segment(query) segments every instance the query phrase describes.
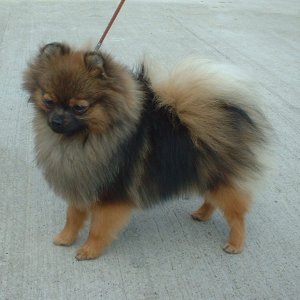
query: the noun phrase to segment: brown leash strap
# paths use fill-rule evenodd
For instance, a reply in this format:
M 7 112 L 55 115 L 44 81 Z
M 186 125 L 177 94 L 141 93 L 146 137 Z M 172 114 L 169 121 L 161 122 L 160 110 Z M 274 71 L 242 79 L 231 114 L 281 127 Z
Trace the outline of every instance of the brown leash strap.
M 125 2 L 125 0 L 121 0 L 118 6 L 109 22 L 105 30 L 97 44 L 95 48 L 95 51 L 98 51 L 100 48 L 105 38 L 114 22 L 122 7 Z

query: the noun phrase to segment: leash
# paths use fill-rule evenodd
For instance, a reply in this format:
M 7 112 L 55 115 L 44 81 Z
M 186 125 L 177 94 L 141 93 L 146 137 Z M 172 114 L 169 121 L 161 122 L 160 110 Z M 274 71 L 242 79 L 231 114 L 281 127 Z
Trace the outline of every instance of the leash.
M 97 44 L 94 51 L 98 51 L 102 45 L 103 42 L 106 36 L 114 22 L 122 7 L 125 2 L 125 0 L 121 0 L 113 15 L 110 20 L 106 28 Z

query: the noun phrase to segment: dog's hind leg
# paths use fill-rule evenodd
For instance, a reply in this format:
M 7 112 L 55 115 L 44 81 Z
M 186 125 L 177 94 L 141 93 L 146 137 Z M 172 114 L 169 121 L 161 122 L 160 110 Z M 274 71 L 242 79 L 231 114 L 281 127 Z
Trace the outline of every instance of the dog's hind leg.
M 210 219 L 215 209 L 214 205 L 207 200 L 206 196 L 205 194 L 204 202 L 200 208 L 192 213 L 191 215 L 194 220 L 202 221 L 206 221 Z
M 245 227 L 245 223 L 244 219 L 250 205 L 250 194 L 241 190 L 241 189 L 231 186 L 223 185 L 207 193 L 206 199 L 214 206 L 218 207 L 224 214 L 225 219 L 226 219 L 229 226 L 230 230 L 229 238 L 223 249 L 228 253 L 234 254 L 242 251 L 244 244 Z

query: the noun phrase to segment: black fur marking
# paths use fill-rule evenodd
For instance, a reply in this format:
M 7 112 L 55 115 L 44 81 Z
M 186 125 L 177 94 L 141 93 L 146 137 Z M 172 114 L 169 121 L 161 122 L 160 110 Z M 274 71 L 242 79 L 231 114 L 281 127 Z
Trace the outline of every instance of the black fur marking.
M 231 119 L 233 123 L 233 125 L 235 129 L 239 129 L 242 123 L 245 122 L 254 127 L 255 127 L 255 125 L 253 121 L 246 112 L 242 109 L 236 106 L 230 105 L 223 103 L 221 107 L 225 110 L 231 114 Z
M 226 182 L 226 178 L 224 174 L 230 174 L 231 170 L 227 170 L 222 159 L 218 153 L 207 144 L 204 141 L 198 140 L 199 149 L 197 162 L 200 181 L 198 183 L 198 187 L 200 184 L 200 189 L 204 191 L 207 190 L 213 190 L 217 186 L 221 184 Z M 217 171 L 214 172 L 210 171 L 207 173 L 208 166 L 214 167 L 217 166 Z
M 128 197 L 128 188 L 133 178 L 133 173 L 135 164 L 138 161 L 140 152 L 144 143 L 146 140 L 146 134 L 147 128 L 146 124 L 143 124 L 145 120 L 143 116 L 141 118 L 141 122 L 138 126 L 137 130 L 127 141 L 122 144 L 118 150 L 118 152 L 113 158 L 114 163 L 119 163 L 119 172 L 117 176 L 110 186 L 106 190 L 101 192 L 100 199 L 104 201 L 106 200 L 108 201 L 124 199 L 125 201 Z
M 148 166 L 148 170 L 151 180 L 157 188 L 161 199 L 167 199 L 184 189 L 188 186 L 197 181 L 196 158 L 198 152 L 191 140 L 186 129 L 172 113 L 164 108 L 159 108 L 153 107 L 153 110 L 151 114 L 151 120 L 150 143 L 152 147 L 152 151 L 149 158 Z
M 144 165 L 144 176 L 142 182 L 143 188 L 150 197 L 152 203 L 143 203 L 144 207 L 154 204 L 155 202 L 169 199 L 176 194 L 184 190 L 193 183 L 198 182 L 198 176 L 196 168 L 196 159 L 198 151 L 192 142 L 185 127 L 180 123 L 178 118 L 167 108 L 159 108 L 156 102 L 155 97 L 149 86 L 148 80 L 144 76 L 142 67 L 136 77 L 143 87 L 145 96 L 144 103 L 144 109 L 137 127 L 137 131 L 120 148 L 114 160 L 119 162 L 119 173 L 117 177 L 111 185 L 106 191 L 102 191 L 99 196 L 102 201 L 110 201 L 128 198 L 128 187 L 132 183 L 134 167 L 139 160 L 144 143 L 148 143 L 150 150 L 149 156 Z

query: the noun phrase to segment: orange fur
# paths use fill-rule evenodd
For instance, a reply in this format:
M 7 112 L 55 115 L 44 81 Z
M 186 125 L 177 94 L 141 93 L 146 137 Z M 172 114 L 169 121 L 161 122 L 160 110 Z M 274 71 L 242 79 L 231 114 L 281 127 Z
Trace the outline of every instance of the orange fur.
M 129 203 L 123 202 L 116 202 L 114 203 L 104 203 L 102 204 L 96 203 L 92 206 L 91 210 L 92 220 L 89 235 L 87 240 L 85 243 L 77 252 L 76 258 L 79 260 L 93 259 L 98 257 L 105 248 L 115 239 L 118 232 L 126 225 L 129 220 L 133 207 Z
M 76 105 L 84 106 L 88 107 L 89 105 L 89 101 L 88 101 L 84 99 L 75 99 L 73 98 L 69 100 L 69 106 L 72 107 Z
M 249 208 L 250 204 L 250 194 L 243 191 L 235 187 L 231 186 L 226 186 L 224 185 L 217 188 L 216 190 L 206 193 L 205 198 L 204 204 L 196 211 L 191 215 L 195 219 L 205 221 L 209 219 L 213 212 L 215 208 L 219 208 L 223 212 L 229 226 L 230 230 L 229 238 L 223 249 L 227 252 L 232 254 L 239 253 L 242 251 L 244 245 L 245 225 L 244 218 Z
M 212 204 L 207 201 L 205 201 L 201 207 L 197 210 L 192 213 L 192 215 L 193 219 L 201 221 L 205 221 L 209 220 L 213 213 L 215 209 L 215 208 Z
M 69 206 L 67 212 L 66 224 L 65 225 L 64 229 L 54 238 L 53 243 L 57 245 L 67 246 L 72 244 L 76 239 L 80 230 L 82 227 L 88 215 L 88 211 L 84 209 L 79 209 L 74 206 L 70 205 Z
M 89 130 L 94 133 L 99 134 L 104 133 L 109 126 L 110 126 L 112 121 L 111 120 L 110 116 L 107 115 L 106 111 L 100 104 L 96 104 L 93 108 L 88 111 L 85 117 L 85 118 L 88 122 L 89 126 Z

